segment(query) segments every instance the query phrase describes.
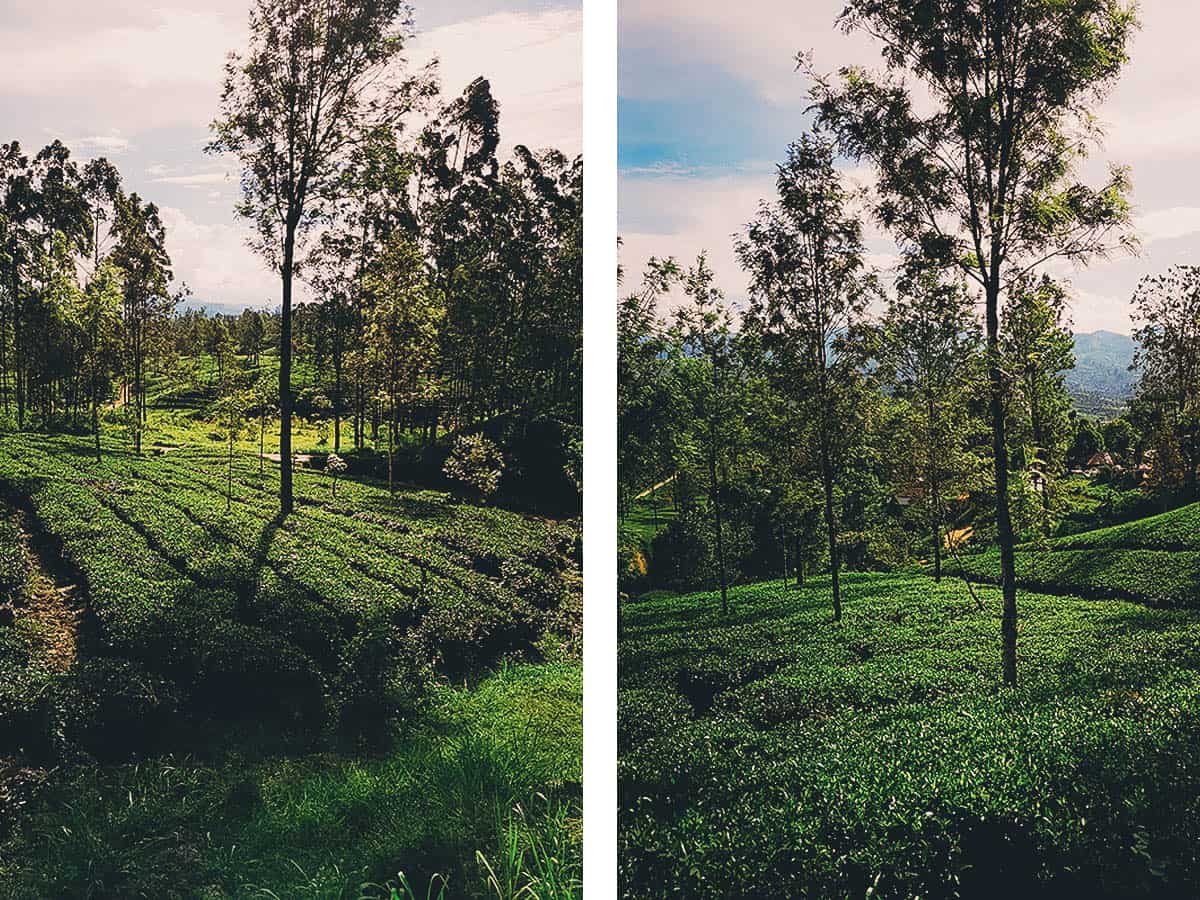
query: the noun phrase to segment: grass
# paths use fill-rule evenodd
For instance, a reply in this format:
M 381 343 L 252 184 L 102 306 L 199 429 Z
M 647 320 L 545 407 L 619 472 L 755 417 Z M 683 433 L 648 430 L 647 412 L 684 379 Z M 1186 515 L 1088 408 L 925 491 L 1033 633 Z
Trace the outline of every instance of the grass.
M 148 419 L 142 442 L 148 447 L 204 446 L 223 447 L 227 441 L 218 411 L 219 391 L 218 371 L 214 358 L 208 354 L 178 359 L 170 368 L 150 374 L 147 380 Z M 325 453 L 333 449 L 331 413 L 323 418 L 310 418 L 294 414 L 292 422 L 292 446 L 295 453 Z M 262 380 L 277 384 L 279 365 L 278 353 L 266 351 L 260 354 L 258 366 L 251 365 L 248 357 L 239 355 L 233 361 L 242 382 L 247 385 Z M 236 449 L 256 455 L 259 449 L 258 418 L 250 415 L 242 424 L 235 438 Z M 308 360 L 293 359 L 292 383 L 297 392 L 314 390 L 316 372 Z M 105 415 L 105 431 L 115 439 L 127 444 L 129 439 L 124 429 L 121 409 L 109 409 Z M 277 419 L 268 418 L 262 448 L 266 454 L 279 453 L 279 428 Z M 343 449 L 349 444 L 349 423 L 343 421 Z
M 514 897 L 516 892 L 496 893 L 488 881 L 498 876 L 532 897 L 578 897 L 581 883 L 579 782 L 582 733 L 581 668 L 576 664 L 504 667 L 472 688 L 438 687 L 420 718 L 408 724 L 387 753 L 375 756 L 323 753 L 300 757 L 227 755 L 214 761 L 175 756 L 111 767 L 78 769 L 55 784 L 30 812 L 20 834 L 0 851 L 0 896 L 19 899 L 55 896 L 360 898 L 387 897 L 406 882 L 417 896 L 445 881 L 448 896 Z
M 619 664 L 620 880 L 623 897 L 794 897 L 1195 896 L 1200 887 L 1200 813 L 1193 802 L 1200 783 L 1200 613 L 1124 603 L 1022 593 L 1019 649 L 1022 684 L 1014 690 L 1000 686 L 998 591 L 982 588 L 985 610 L 977 611 L 961 583 L 914 576 L 847 574 L 843 623 L 832 623 L 827 581 L 799 590 L 768 584 L 735 588 L 731 616 L 722 619 L 713 593 L 663 598 L 623 606 Z
M 112 450 L 98 465 L 78 439 L 10 435 L 0 440 L 0 481 L 27 504 L 86 582 L 102 643 L 115 654 L 134 660 L 190 695 L 232 692 L 276 710 L 284 697 L 289 716 L 373 715 L 368 706 L 425 670 L 459 675 L 509 656 L 535 656 L 551 645 L 577 643 L 578 575 L 572 530 L 498 510 L 461 505 L 436 492 L 404 492 L 394 499 L 378 486 L 345 480 L 334 498 L 329 482 L 317 473 L 302 474 L 297 483 L 298 510 L 285 521 L 278 519 L 274 468 L 260 479 L 255 459 L 236 457 L 233 499 L 227 500 L 223 458 L 204 450 L 185 450 L 150 459 Z
M 649 497 L 632 502 L 620 524 L 620 532 L 619 539 L 621 544 L 638 547 L 644 552 L 648 550 L 655 536 L 676 518 L 677 512 L 670 502 L 669 488 L 659 489 L 657 509 Z
M 0 899 L 55 896 L 365 898 L 400 896 L 575 897 L 581 892 L 580 770 L 582 745 L 578 534 L 572 526 L 457 502 L 442 492 L 405 489 L 394 495 L 372 481 L 345 479 L 336 489 L 318 472 L 297 472 L 295 513 L 277 516 L 277 467 L 238 451 L 229 496 L 224 452 L 202 444 L 140 458 L 108 439 L 101 463 L 90 457 L 88 438 L 9 434 L 0 437 L 0 488 L 79 588 L 86 605 L 78 665 L 61 675 L 46 669 L 27 618 L 0 630 L 0 758 Z M 0 553 L 0 589 L 19 591 L 25 560 Z M 13 793 L 9 761 L 37 774 L 38 789 Z M 0 519 L 0 535 L 20 536 L 14 520 Z

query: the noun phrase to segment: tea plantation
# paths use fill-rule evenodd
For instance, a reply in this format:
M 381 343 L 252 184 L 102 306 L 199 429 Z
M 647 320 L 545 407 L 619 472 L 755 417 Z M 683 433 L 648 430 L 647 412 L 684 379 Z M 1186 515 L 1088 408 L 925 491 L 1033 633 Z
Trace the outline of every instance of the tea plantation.
M 1092 597 L 1120 597 L 1160 607 L 1200 607 L 1200 504 L 1193 504 L 1165 513 L 1114 526 L 1048 540 L 1044 546 L 1019 546 L 1016 555 L 1017 584 L 1030 589 Z M 999 583 L 1000 564 L 997 550 L 963 557 L 960 564 L 949 565 L 950 571 L 958 571 L 974 580 Z
M 643 598 L 622 607 L 619 670 L 620 885 L 624 897 L 1200 897 L 1200 752 L 1200 611 L 1155 609 L 1141 603 L 1021 593 L 1019 647 L 1022 681 L 1016 690 L 1000 686 L 999 591 L 983 586 L 979 611 L 961 581 L 912 575 L 846 574 L 843 622 L 833 623 L 827 579 L 799 589 L 775 582 L 734 588 L 730 616 L 722 618 L 715 594 Z M 1089 540 L 1135 543 L 1146 526 Z
M 446 896 L 495 896 L 489 881 L 578 893 L 581 723 L 579 538 L 578 527 L 457 502 L 447 495 L 342 479 L 336 488 L 318 471 L 298 471 L 296 513 L 278 517 L 277 467 L 238 452 L 231 467 L 217 448 L 183 448 L 141 458 L 112 447 L 97 464 L 83 438 L 11 434 L 0 443 L 0 896 L 210 896 L 351 897 L 447 891 Z

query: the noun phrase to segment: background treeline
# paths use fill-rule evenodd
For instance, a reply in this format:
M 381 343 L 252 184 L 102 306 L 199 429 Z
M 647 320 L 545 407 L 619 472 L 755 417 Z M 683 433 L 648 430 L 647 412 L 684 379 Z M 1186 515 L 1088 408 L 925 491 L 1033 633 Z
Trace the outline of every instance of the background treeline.
M 313 300 L 297 304 L 290 327 L 292 404 L 297 414 L 320 424 L 322 445 L 345 457 L 352 470 L 411 481 L 441 481 L 444 459 L 456 436 L 481 433 L 498 445 L 504 461 L 500 500 L 557 514 L 578 513 L 581 450 L 582 242 L 582 159 L 517 146 L 508 161 L 499 160 L 499 109 L 486 80 L 479 77 L 460 97 L 440 107 L 432 100 L 419 133 L 409 137 L 399 125 L 372 127 L 337 164 L 337 197 L 313 225 L 317 236 L 295 268 Z M 179 306 L 188 290 L 173 288 L 167 236 L 157 207 L 125 189 L 117 167 L 103 158 L 78 164 L 60 141 L 31 156 L 14 141 L 0 148 L 0 409 L 5 428 L 90 431 L 99 436 L 103 424 L 122 429 L 139 453 L 153 402 L 172 408 L 195 407 L 214 438 L 278 420 L 281 320 L 279 310 L 212 315 Z
M 924 562 L 938 579 L 946 556 L 996 542 L 985 345 L 977 298 L 964 281 L 920 266 L 905 269 L 887 286 L 862 264 L 861 225 L 843 196 L 842 219 L 824 230 L 825 249 L 845 272 L 845 288 L 816 303 L 817 292 L 806 284 L 788 299 L 759 281 L 789 264 L 779 251 L 803 246 L 784 239 L 785 220 L 768 206 L 738 246 L 752 285 L 750 302 L 739 309 L 725 301 L 702 254 L 691 267 L 652 258 L 638 284 L 619 301 L 620 578 L 623 591 L 718 589 L 724 584 L 785 577 L 803 584 L 807 572 L 837 570 L 901 570 Z M 1120 416 L 1103 421 L 1077 413 L 1063 381 L 1074 364 L 1066 287 L 1046 276 L 1022 279 L 1002 305 L 999 330 L 1006 395 L 1010 505 L 1017 541 L 1026 542 L 1155 513 L 1196 499 L 1200 338 L 1200 267 L 1180 266 L 1142 281 L 1134 298 L 1136 394 Z M 795 196 L 797 165 L 818 170 L 825 197 L 840 184 L 827 147 L 804 141 L 780 169 L 781 194 Z

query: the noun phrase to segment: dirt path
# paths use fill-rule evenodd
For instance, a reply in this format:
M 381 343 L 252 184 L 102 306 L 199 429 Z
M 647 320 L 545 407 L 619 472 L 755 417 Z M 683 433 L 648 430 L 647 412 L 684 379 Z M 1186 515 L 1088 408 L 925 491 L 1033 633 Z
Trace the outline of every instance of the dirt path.
M 313 454 L 294 454 L 293 457 L 298 468 L 309 468 L 314 458 Z M 277 463 L 281 463 L 281 455 L 277 451 L 264 454 L 265 459 Z
M 79 655 L 80 635 L 85 606 L 81 591 L 61 557 L 48 538 L 32 527 L 28 513 L 19 510 L 14 518 L 21 530 L 23 549 L 31 564 L 27 604 L 15 612 L 17 617 L 34 623 L 43 642 L 42 650 L 51 667 L 62 673 L 74 667 Z

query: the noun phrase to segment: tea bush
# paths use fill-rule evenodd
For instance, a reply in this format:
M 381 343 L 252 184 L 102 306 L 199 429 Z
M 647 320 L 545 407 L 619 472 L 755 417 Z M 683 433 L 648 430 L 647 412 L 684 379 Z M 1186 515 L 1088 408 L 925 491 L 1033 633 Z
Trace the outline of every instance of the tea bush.
M 833 623 L 827 578 L 800 590 L 773 583 L 734 588 L 727 618 L 714 592 L 645 600 L 623 606 L 619 702 L 620 889 L 624 897 L 1188 897 L 1200 892 L 1200 811 L 1191 800 L 1200 793 L 1200 612 L 1150 609 L 1140 604 L 1021 593 L 1019 644 L 1021 683 L 1015 690 L 1000 687 L 998 590 L 979 588 L 985 609 L 978 611 L 961 582 L 915 576 L 846 574 L 843 622 Z
M 439 673 L 457 677 L 483 669 L 508 656 L 537 658 L 542 640 L 566 628 L 560 611 L 573 608 L 580 589 L 572 528 L 497 510 L 450 503 L 445 495 L 422 491 L 390 496 L 384 487 L 343 480 L 335 499 L 317 472 L 297 476 L 297 511 L 285 519 L 278 518 L 273 472 L 260 478 L 256 458 L 235 458 L 232 502 L 226 512 L 226 461 L 216 452 L 191 449 L 145 459 L 112 450 L 97 464 L 80 440 L 11 434 L 0 439 L 0 481 L 53 539 L 85 582 L 101 640 L 108 651 L 171 683 L 189 706 L 232 716 L 269 714 L 308 727 L 325 721 L 378 722 L 412 704 L 415 687 Z

